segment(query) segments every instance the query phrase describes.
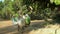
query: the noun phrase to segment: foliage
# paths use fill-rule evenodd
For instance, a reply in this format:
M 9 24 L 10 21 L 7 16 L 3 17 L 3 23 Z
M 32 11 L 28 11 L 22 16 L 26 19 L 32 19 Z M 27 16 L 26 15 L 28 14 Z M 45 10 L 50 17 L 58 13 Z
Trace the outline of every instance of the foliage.
M 1 2 L 0 0 L 0 17 L 4 19 L 10 19 L 13 14 L 16 14 L 20 12 L 18 11 L 22 12 L 23 15 L 25 13 L 26 15 L 26 13 L 30 15 L 31 19 L 46 19 L 51 18 L 51 16 L 55 14 L 52 14 L 56 12 L 50 10 L 52 9 L 50 8 L 51 6 L 49 8 L 50 0 L 12 0 L 14 1 L 8 0 L 4 0 L 4 2 Z M 54 1 L 54 2 L 58 4 L 57 1 L 57 0 Z M 53 8 L 53 10 L 54 10 L 54 9 Z M 52 1 L 53 1 L 53 0 L 52 0 Z
M 50 0 L 51 4 L 52 3 L 54 2 L 56 5 L 60 5 L 60 0 Z

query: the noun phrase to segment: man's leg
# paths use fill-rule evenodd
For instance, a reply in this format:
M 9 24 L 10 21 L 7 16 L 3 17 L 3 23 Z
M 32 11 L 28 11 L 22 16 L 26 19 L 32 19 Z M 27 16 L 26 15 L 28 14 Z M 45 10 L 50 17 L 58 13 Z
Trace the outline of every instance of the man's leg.
M 19 24 L 18 23 L 18 32 L 20 28 Z

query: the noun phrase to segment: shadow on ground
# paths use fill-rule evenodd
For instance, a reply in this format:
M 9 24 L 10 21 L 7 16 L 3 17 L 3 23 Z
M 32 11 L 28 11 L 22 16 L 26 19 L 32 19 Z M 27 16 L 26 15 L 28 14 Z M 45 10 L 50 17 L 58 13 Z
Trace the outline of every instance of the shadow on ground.
M 29 27 L 24 27 L 26 28 L 22 31 L 25 32 L 23 34 L 28 34 L 30 31 L 35 30 L 46 27 L 42 24 L 45 22 L 32 22 Z M 9 34 L 7 33 L 12 34 L 22 34 L 18 32 L 17 30 L 17 26 L 15 25 L 16 26 L 11 26 L 0 28 L 0 34 Z
M 14 31 L 18 29 L 13 26 L 9 26 L 7 27 L 0 28 L 0 34 L 6 34 Z

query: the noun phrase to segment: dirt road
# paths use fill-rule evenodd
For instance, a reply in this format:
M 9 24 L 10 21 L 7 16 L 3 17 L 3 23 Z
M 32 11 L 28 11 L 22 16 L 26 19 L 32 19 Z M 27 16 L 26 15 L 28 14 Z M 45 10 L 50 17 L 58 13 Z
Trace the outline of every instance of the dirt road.
M 21 34 L 21 33 L 17 31 L 17 26 L 12 24 L 13 23 L 9 20 L 7 21 L 0 21 L 0 34 Z M 23 34 L 28 34 L 32 31 L 35 30 L 33 31 L 43 28 L 45 28 L 44 24 L 43 26 L 44 20 L 33 20 L 35 21 L 31 21 L 31 23 L 29 27 L 27 27 L 23 30 Z M 33 32 L 31 33 L 33 34 Z
M 0 21 L 0 34 L 19 34 L 21 33 L 17 31 L 17 26 L 12 24 L 13 23 L 9 20 L 7 21 Z M 36 20 L 35 21 L 31 21 L 31 25 L 29 27 L 25 28 L 24 33 L 24 34 L 28 34 L 31 30 L 35 30 L 43 27 L 40 26 L 42 25 L 40 25 L 43 20 L 41 20 L 41 22 Z M 35 24 L 35 22 L 36 22 L 36 23 Z M 33 26 L 33 24 L 34 24 L 34 25 Z

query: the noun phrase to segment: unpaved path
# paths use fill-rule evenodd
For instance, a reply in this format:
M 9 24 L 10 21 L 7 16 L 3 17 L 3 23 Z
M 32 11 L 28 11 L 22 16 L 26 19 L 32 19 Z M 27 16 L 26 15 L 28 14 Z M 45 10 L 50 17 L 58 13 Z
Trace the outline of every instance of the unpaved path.
M 17 31 L 17 26 L 12 24 L 13 23 L 9 20 L 7 21 L 0 21 L 0 34 L 21 34 L 21 33 Z M 43 26 L 44 20 L 33 20 L 35 21 L 31 21 L 31 23 L 29 27 L 25 28 L 24 32 L 22 33 L 25 34 L 31 34 L 29 33 L 34 30 L 34 31 L 42 28 L 45 28 L 44 24 Z M 32 34 L 34 33 L 34 32 L 30 33 Z M 51 26 L 54 27 L 56 26 Z M 49 27 L 50 27 L 50 26 L 49 25 Z

